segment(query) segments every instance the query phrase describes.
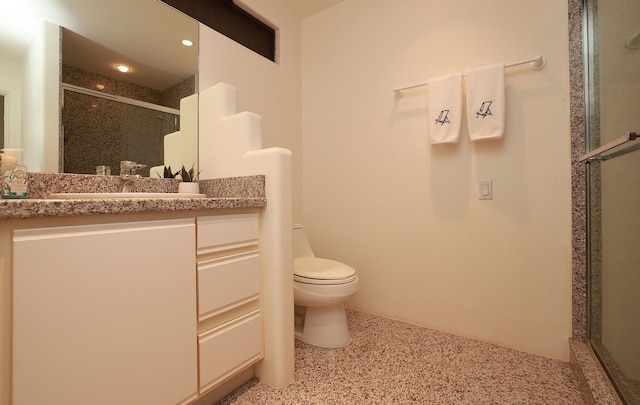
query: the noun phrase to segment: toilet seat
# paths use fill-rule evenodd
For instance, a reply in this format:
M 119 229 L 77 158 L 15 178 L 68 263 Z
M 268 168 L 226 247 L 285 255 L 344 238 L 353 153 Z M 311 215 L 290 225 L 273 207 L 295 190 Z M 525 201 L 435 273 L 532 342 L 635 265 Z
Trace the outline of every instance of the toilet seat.
M 357 280 L 357 276 L 355 270 L 351 267 L 343 263 L 327 259 L 312 257 L 301 257 L 294 259 L 294 281 L 300 282 L 308 284 L 329 285 L 346 284 Z

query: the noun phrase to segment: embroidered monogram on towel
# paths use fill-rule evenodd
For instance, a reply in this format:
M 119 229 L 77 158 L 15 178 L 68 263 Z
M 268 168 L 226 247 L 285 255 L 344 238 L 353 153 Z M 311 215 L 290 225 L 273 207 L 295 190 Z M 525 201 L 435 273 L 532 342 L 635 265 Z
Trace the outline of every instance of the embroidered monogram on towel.
M 441 114 L 437 117 L 435 121 L 440 124 L 443 125 L 447 123 L 449 124 L 451 123 L 449 119 L 448 120 L 448 115 L 450 110 L 443 110 L 439 113 Z
M 480 117 L 484 118 L 489 115 L 492 115 L 490 108 L 492 101 L 486 101 L 484 102 L 483 102 L 478 112 L 476 112 L 476 119 Z

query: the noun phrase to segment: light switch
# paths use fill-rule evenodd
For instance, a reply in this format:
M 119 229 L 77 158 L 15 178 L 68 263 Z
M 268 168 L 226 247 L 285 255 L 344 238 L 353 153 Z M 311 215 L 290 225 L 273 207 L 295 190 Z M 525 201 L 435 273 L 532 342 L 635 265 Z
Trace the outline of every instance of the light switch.
M 479 183 L 479 199 L 482 200 L 490 200 L 493 198 L 492 181 L 493 180 L 481 180 Z

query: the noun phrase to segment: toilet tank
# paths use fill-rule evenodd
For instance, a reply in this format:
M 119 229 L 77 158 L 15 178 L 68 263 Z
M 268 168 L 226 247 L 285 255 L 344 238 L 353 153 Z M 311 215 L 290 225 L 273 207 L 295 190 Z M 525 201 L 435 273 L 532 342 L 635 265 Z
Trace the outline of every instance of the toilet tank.
M 302 257 L 313 257 L 315 256 L 309 244 L 305 233 L 302 224 L 294 224 L 293 229 L 293 258 Z

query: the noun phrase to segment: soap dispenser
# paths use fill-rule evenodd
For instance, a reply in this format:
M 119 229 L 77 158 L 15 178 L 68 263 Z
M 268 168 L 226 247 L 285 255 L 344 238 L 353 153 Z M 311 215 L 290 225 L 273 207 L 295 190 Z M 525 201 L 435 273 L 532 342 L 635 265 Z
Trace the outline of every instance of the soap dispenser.
M 3 149 L 3 154 L 1 162 L 2 185 L 1 196 L 4 199 L 25 199 L 28 195 L 27 186 L 28 188 L 28 178 L 27 167 L 19 163 L 15 153 L 23 151 L 20 149 Z

